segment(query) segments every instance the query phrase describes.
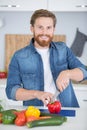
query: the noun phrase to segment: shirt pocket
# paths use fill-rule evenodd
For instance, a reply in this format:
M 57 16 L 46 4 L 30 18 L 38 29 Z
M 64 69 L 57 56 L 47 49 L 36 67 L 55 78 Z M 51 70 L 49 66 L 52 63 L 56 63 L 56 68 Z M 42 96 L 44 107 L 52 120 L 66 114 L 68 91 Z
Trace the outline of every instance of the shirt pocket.
M 22 78 L 23 86 L 24 88 L 29 89 L 31 90 L 32 88 L 32 90 L 35 89 L 35 83 L 36 75 L 33 73 L 24 73 L 26 74 L 22 74 Z
M 59 63 L 60 62 L 56 63 L 56 71 L 62 71 L 68 69 L 68 63 L 66 61 L 62 61 Z

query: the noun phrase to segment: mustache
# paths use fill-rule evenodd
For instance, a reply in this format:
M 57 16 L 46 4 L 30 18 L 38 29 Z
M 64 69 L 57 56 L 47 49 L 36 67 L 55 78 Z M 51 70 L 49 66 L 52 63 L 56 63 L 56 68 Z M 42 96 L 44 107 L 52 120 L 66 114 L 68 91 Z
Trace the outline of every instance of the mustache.
M 45 35 L 41 34 L 39 34 L 38 37 L 41 36 L 46 36 L 50 38 L 50 36 L 46 34 Z

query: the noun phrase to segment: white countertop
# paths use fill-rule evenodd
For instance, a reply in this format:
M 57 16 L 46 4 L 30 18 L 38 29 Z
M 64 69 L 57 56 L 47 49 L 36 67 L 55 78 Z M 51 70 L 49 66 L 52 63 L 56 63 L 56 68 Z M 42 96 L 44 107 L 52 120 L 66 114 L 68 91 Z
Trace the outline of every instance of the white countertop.
M 49 126 L 45 127 L 47 126 L 43 127 L 38 127 L 32 128 L 32 129 L 37 130 L 44 130 L 46 128 L 47 129 L 54 130 L 52 129 L 57 130 L 87 130 L 87 108 L 75 108 L 77 109 L 74 108 L 75 111 L 76 109 L 76 116 L 74 117 L 67 117 L 67 122 L 64 123 L 60 126 Z M 29 128 L 26 126 L 20 126 L 10 125 L 6 125 L 0 124 L 0 130 L 10 130 L 8 129 L 16 130 L 26 130 L 30 129 L 31 128 Z M 65 108 L 68 109 L 74 109 L 72 108 Z

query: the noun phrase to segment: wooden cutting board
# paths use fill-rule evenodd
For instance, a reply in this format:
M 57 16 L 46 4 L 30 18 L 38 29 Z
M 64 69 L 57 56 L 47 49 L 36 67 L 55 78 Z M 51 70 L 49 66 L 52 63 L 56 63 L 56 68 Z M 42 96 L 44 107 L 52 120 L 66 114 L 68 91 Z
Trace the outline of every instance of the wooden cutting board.
M 5 44 L 6 42 L 5 47 L 5 69 L 8 73 L 8 67 L 11 59 L 15 51 L 16 51 L 28 45 L 29 44 L 32 37 L 32 35 L 22 34 L 6 34 L 5 37 Z M 53 39 L 53 41 L 61 41 L 66 42 L 66 36 L 64 35 L 55 35 Z

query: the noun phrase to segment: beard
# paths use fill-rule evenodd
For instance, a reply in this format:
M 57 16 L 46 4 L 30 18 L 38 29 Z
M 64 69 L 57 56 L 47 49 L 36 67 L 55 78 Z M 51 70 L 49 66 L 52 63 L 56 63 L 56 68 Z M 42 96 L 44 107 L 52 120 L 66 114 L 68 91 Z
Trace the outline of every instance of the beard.
M 35 33 L 34 35 L 34 39 L 37 43 L 38 44 L 40 45 L 38 46 L 45 47 L 49 46 L 51 41 L 52 41 L 53 37 L 54 36 L 46 35 L 42 35 L 42 34 L 35 36 Z M 39 38 L 42 36 L 44 36 L 48 38 L 48 40 L 44 40 Z

